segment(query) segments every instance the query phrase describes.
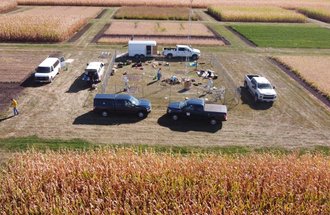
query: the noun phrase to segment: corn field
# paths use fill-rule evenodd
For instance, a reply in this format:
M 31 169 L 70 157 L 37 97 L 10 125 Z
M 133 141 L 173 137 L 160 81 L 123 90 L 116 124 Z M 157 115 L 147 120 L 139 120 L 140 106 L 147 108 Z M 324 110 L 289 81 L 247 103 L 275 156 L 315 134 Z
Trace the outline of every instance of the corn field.
M 151 0 L 153 1 L 147 0 L 17 0 L 18 4 L 23 5 L 60 5 L 69 6 L 67 5 L 76 6 L 133 6 L 166 6 L 187 7 L 191 6 L 190 0 Z M 242 0 L 194 0 L 191 5 L 196 8 L 205 8 L 212 5 L 221 4 L 241 6 L 244 5 L 254 6 L 259 5 L 272 5 L 290 7 L 297 7 L 322 6 L 329 5 L 329 0 L 294 0 L 290 1 L 284 0 L 248 0 L 250 1 Z
M 16 8 L 17 4 L 16 0 L 1 0 L 0 3 L 0 13 L 6 12 L 15 8 Z
M 189 17 L 190 9 L 186 7 L 147 7 L 142 6 L 138 7 L 122 7 L 115 13 L 114 18 L 119 19 L 146 19 L 167 20 L 189 20 Z M 197 20 L 197 19 L 196 15 L 192 15 L 190 20 Z
M 64 17 L 60 15 L 56 16 L 51 16 L 45 17 L 29 15 L 2 15 L 0 21 L 0 41 L 21 42 L 58 42 L 63 41 L 67 39 L 73 34 L 82 26 L 88 21 L 83 17 L 77 16 L 68 16 Z
M 297 9 L 297 11 L 307 16 L 308 17 L 319 20 L 325 22 L 330 23 L 330 7 L 326 8 L 322 7 L 324 8 L 303 7 L 301 7 Z
M 0 16 L 0 41 L 5 42 L 60 42 L 69 38 L 84 25 L 86 24 L 89 19 L 95 17 L 101 10 L 101 8 L 95 7 L 43 7 L 35 7 L 29 8 L 21 12 L 13 14 L 4 14 Z
M 165 154 L 157 154 L 150 152 L 137 152 L 122 149 L 117 151 L 69 152 L 49 152 L 45 153 L 29 152 L 15 154 L 12 159 L 2 171 L 0 179 L 0 202 L 3 214 L 120 214 L 128 213 L 137 214 L 288 214 L 330 214 L 330 158 L 320 155 L 284 155 L 278 156 L 266 154 L 258 154 L 242 156 L 234 156 L 204 155 L 200 154 L 185 156 Z
M 268 6 L 259 6 L 261 7 L 255 6 L 212 6 L 208 8 L 208 12 L 212 15 L 219 20 L 223 21 L 244 22 L 296 22 L 300 23 L 306 21 L 306 17 L 304 15 L 296 13 L 295 11 L 283 9 L 278 7 Z

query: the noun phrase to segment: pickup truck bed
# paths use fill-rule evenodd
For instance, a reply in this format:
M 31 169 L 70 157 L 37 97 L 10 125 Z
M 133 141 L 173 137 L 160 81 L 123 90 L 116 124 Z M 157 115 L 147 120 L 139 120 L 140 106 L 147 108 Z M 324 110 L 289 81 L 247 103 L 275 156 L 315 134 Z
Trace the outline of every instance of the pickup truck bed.
M 225 105 L 209 104 L 205 104 L 204 108 L 205 112 L 210 112 L 223 113 L 227 113 L 227 107 Z

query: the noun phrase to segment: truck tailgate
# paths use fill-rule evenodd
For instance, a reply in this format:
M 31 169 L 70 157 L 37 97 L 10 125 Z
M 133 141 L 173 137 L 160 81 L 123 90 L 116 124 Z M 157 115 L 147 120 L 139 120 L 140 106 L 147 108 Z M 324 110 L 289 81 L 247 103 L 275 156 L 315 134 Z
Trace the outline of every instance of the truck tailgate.
M 227 111 L 227 107 L 225 105 L 211 104 L 205 104 L 204 109 L 207 112 L 225 113 L 226 115 Z

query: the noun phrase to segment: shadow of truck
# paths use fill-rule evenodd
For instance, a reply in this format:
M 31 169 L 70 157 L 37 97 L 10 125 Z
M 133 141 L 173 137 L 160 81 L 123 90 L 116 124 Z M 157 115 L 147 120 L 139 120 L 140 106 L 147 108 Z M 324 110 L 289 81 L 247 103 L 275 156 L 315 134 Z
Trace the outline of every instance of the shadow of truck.
M 200 120 L 196 121 L 187 119 L 180 119 L 176 121 L 174 121 L 166 114 L 165 114 L 158 119 L 158 123 L 160 126 L 167 127 L 173 131 L 183 132 L 194 131 L 206 132 L 211 133 L 215 133 L 220 130 L 222 129 L 222 122 L 215 125 L 210 125 L 208 121 L 209 120 Z

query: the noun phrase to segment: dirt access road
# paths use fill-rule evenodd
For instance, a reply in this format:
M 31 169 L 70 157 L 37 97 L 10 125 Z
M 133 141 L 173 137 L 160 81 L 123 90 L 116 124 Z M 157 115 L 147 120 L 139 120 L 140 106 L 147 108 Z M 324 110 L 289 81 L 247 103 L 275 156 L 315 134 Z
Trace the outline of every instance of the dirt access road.
M 229 121 L 225 122 L 221 130 L 212 128 L 205 124 L 195 123 L 189 124 L 185 122 L 171 123 L 164 115 L 166 106 L 154 104 L 154 108 L 149 117 L 141 121 L 137 121 L 123 117 L 111 117 L 106 119 L 92 113 L 92 101 L 95 91 L 90 91 L 80 80 L 84 68 L 87 62 L 92 59 L 96 60 L 102 50 L 95 50 L 82 49 L 80 50 L 62 50 L 66 57 L 74 59 L 68 70 L 61 73 L 53 83 L 41 86 L 35 86 L 27 87 L 19 100 L 21 114 L 16 117 L 0 122 L 0 134 L 2 138 L 35 135 L 45 138 L 59 138 L 63 139 L 80 138 L 98 143 L 115 144 L 150 144 L 173 145 L 196 145 L 205 146 L 216 145 L 220 146 L 227 145 L 249 145 L 264 146 L 305 147 L 313 145 L 330 145 L 329 139 L 330 133 L 330 111 L 306 91 L 296 82 L 292 80 L 265 57 L 258 53 L 250 54 L 225 53 L 216 55 L 224 68 L 230 73 L 237 88 L 242 84 L 243 76 L 248 72 L 266 75 L 277 87 L 279 99 L 272 108 L 262 105 L 256 106 L 251 102 L 252 98 L 243 90 L 239 105 L 232 107 L 229 111 Z M 150 96 L 151 101 L 157 101 L 154 97 Z

